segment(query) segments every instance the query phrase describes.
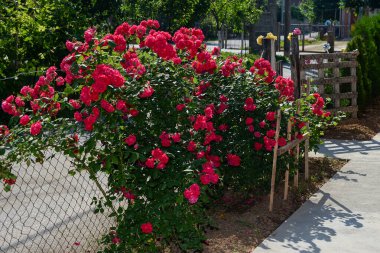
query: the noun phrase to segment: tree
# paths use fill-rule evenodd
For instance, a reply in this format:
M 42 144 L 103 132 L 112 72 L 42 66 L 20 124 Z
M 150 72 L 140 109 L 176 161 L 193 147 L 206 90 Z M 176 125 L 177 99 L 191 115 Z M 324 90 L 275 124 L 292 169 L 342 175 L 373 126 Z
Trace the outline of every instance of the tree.
M 263 10 L 263 6 L 258 6 L 257 0 L 241 0 L 243 1 L 235 0 L 211 0 L 209 12 L 215 20 L 217 30 L 220 30 L 223 25 L 239 30 L 241 29 L 242 24 L 251 24 L 256 22 L 260 16 Z
M 78 37 L 83 31 L 85 27 L 89 25 L 91 19 L 86 17 L 81 5 L 77 3 L 75 4 L 68 0 L 54 0 L 26 1 L 6 0 L 0 7 L 0 15 L 2 22 L 0 22 L 0 56 L 0 77 L 11 76 L 21 71 L 34 70 L 38 66 L 47 66 L 56 63 L 66 52 L 64 44 L 67 37 Z
M 314 7 L 315 13 L 315 17 L 316 15 L 315 21 L 322 22 L 323 22 L 327 19 L 331 19 L 338 18 L 337 13 L 338 15 L 339 5 L 339 0 L 312 0 L 314 1 L 315 9 Z
M 359 8 L 380 8 L 380 2 L 377 0 L 340 0 L 340 5 L 345 8 L 349 8 L 354 9 L 357 13 L 359 10 Z
M 310 24 L 314 22 L 316 17 L 315 12 L 315 5 L 313 0 L 302 0 L 302 1 L 299 6 L 301 14 L 305 17 Z

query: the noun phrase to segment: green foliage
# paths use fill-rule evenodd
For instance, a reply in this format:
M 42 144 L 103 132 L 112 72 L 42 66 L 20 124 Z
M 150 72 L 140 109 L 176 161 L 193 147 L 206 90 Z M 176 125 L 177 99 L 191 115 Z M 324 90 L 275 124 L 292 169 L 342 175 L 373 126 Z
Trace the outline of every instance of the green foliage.
M 355 26 L 355 29 L 352 34 L 353 38 L 349 43 L 347 47 L 347 51 L 359 50 L 359 55 L 357 59 L 359 64 L 357 68 L 357 75 L 358 79 L 357 84 L 358 88 L 358 102 L 359 106 L 365 106 L 374 98 L 380 94 L 380 76 L 377 74 L 380 73 L 380 47 L 378 43 L 380 36 L 380 15 L 370 17 L 364 17 L 357 22 Z
M 217 30 L 220 30 L 223 25 L 238 31 L 240 31 L 242 27 L 242 24 L 252 24 L 256 22 L 260 16 L 263 10 L 263 5 L 258 5 L 258 0 L 211 0 L 209 11 L 210 15 L 212 15 L 215 20 Z
M 294 19 L 301 21 L 305 20 L 304 19 L 304 15 L 301 13 L 300 8 L 299 6 L 292 5 L 291 8 L 291 18 Z
M 379 8 L 380 8 L 380 2 L 377 0 L 340 0 L 340 4 L 342 7 L 356 9 L 354 10 L 358 11 L 360 7 Z
M 316 18 L 315 9 L 315 5 L 313 0 L 302 0 L 302 1 L 299 6 L 300 12 L 307 20 L 309 23 L 313 23 L 314 22 Z

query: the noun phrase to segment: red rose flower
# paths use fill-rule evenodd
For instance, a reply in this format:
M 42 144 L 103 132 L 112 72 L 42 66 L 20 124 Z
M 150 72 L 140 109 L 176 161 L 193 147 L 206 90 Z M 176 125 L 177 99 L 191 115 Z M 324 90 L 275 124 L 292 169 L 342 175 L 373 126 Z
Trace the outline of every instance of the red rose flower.
M 140 98 L 147 98 L 152 96 L 154 92 L 154 90 L 151 86 L 147 86 L 149 87 L 144 88 L 143 93 L 142 91 L 139 95 Z
M 275 119 L 275 112 L 267 112 L 266 117 L 267 120 L 270 121 L 274 121 Z
M 149 234 L 153 232 L 153 227 L 151 223 L 150 222 L 146 222 L 148 223 L 145 223 L 141 225 L 141 229 L 142 233 L 147 234 Z
M 30 128 L 30 131 L 31 135 L 35 136 L 39 134 L 40 133 L 42 129 L 42 125 L 40 121 L 36 121 L 38 122 L 33 123 Z
M 110 104 L 110 103 L 103 99 L 102 98 L 100 105 L 101 103 L 101 106 L 106 112 L 111 113 L 115 111 L 115 110 L 114 106 Z
M 239 156 L 232 154 L 228 154 L 227 157 L 228 164 L 231 166 L 236 166 L 234 167 L 240 166 L 240 162 L 241 160 Z
M 29 123 L 30 119 L 28 115 L 25 115 L 21 117 L 20 120 L 20 125 L 27 125 Z
M 247 117 L 245 121 L 246 125 L 250 125 L 253 124 L 254 120 L 253 118 L 249 117 L 248 118 Z
M 132 146 L 133 145 L 136 143 L 136 136 L 132 134 L 130 135 L 126 138 L 125 137 L 124 141 L 128 146 Z
M 176 106 L 176 110 L 178 111 L 182 111 L 186 106 L 185 104 L 179 104 Z
M 263 144 L 256 142 L 254 144 L 254 149 L 257 151 L 261 150 L 263 146 Z
M 197 202 L 200 195 L 200 188 L 198 184 L 192 184 L 189 188 L 185 189 L 184 193 L 184 197 L 188 200 L 190 204 L 195 204 Z
M 267 137 L 272 138 L 275 136 L 276 131 L 274 130 L 268 130 L 266 133 Z
M 281 147 L 286 145 L 287 143 L 286 139 L 284 137 L 280 137 L 278 140 L 278 145 Z
M 75 120 L 79 122 L 83 121 L 82 114 L 79 112 L 75 112 L 74 115 Z
M 121 239 L 119 237 L 115 237 L 112 239 L 112 243 L 115 244 L 120 244 L 121 243 Z
M 154 168 L 155 164 L 155 162 L 154 158 L 149 158 L 145 161 L 145 165 L 149 168 Z
M 72 99 L 71 100 L 70 98 L 69 103 L 74 109 L 79 109 L 81 106 L 79 102 L 79 101 Z
M 4 184 L 12 185 L 16 183 L 16 180 L 14 179 L 8 178 L 4 178 L 3 180 Z
M 174 142 L 177 143 L 181 141 L 181 134 L 179 133 L 174 133 L 171 137 Z

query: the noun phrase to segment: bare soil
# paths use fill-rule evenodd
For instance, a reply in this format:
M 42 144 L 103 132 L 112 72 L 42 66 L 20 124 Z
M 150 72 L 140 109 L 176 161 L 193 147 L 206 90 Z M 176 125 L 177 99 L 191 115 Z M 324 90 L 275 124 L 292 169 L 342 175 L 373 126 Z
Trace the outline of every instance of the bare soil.
M 344 120 L 337 126 L 326 131 L 324 138 L 332 139 L 351 140 L 371 140 L 376 134 L 380 132 L 380 97 L 376 99 L 375 98 L 373 103 L 369 106 L 358 113 L 358 119 L 348 119 Z
M 334 159 L 330 158 L 310 158 L 310 173 L 311 177 L 309 182 L 300 181 L 299 188 L 290 190 L 288 201 L 283 201 L 283 184 L 278 186 L 275 196 L 275 203 L 274 210 L 271 214 L 268 210 L 269 199 L 267 195 L 263 196 L 250 196 L 248 199 L 239 197 L 239 194 L 227 194 L 220 200 L 215 203 L 215 207 L 210 211 L 215 221 L 215 228 L 207 231 L 207 238 L 203 252 L 208 253 L 249 253 L 274 231 L 278 227 L 330 178 L 347 163 L 347 160 Z M 300 179 L 304 176 L 301 174 Z

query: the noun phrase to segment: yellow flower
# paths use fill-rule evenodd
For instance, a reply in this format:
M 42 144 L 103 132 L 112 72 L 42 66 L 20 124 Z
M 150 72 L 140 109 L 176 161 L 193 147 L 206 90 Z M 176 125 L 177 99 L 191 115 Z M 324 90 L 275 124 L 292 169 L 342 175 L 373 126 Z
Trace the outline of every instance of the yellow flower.
M 291 39 L 291 35 L 292 37 L 293 33 L 289 33 L 287 37 L 287 38 L 290 42 Z
M 264 37 L 265 36 L 261 35 L 257 37 L 257 41 L 256 39 L 258 45 L 262 45 L 262 41 Z
M 270 32 L 271 33 L 267 33 L 266 38 L 269 39 L 277 40 L 277 36 L 275 36 Z

